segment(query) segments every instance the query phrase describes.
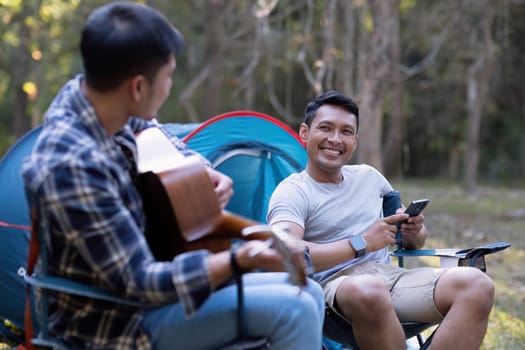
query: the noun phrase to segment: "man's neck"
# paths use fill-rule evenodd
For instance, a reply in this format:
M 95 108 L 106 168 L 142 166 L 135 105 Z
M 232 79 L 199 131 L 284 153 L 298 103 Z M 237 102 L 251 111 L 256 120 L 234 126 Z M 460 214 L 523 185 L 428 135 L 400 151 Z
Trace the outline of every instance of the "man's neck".
M 336 184 L 340 183 L 344 180 L 341 169 L 337 171 L 331 172 L 321 171 L 317 169 L 312 169 L 311 167 L 307 167 L 307 172 L 311 178 L 315 180 L 316 182 L 325 183 L 336 183 Z
M 95 110 L 98 119 L 103 126 L 110 135 L 113 135 L 121 129 L 127 122 L 130 116 L 126 111 L 126 107 L 127 103 L 123 94 L 120 88 L 115 89 L 107 92 L 99 92 L 89 87 L 84 80 L 81 84 L 83 92 Z

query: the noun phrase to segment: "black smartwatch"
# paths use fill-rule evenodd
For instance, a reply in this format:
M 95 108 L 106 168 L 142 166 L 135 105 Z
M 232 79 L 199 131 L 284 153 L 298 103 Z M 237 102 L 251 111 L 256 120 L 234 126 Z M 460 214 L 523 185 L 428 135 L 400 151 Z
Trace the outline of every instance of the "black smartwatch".
M 355 258 L 357 258 L 361 257 L 365 255 L 366 251 L 367 244 L 364 238 L 360 235 L 356 236 L 353 236 L 348 239 L 349 244 L 354 251 L 355 253 Z

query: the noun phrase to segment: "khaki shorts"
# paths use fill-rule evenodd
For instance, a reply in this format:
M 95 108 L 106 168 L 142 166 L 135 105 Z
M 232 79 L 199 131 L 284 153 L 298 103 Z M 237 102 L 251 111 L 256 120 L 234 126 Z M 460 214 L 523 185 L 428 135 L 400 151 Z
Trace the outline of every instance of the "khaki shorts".
M 445 270 L 427 267 L 422 267 L 409 269 L 405 269 L 390 265 L 379 263 L 369 262 L 365 262 L 360 264 L 346 268 L 340 271 L 321 282 L 324 292 L 326 304 L 330 307 L 338 314 L 343 317 L 334 306 L 335 297 L 336 291 L 339 285 L 345 278 L 349 278 L 353 275 L 368 274 L 375 275 L 383 278 L 390 290 L 395 311 L 400 321 L 433 322 L 437 322 L 442 321 L 443 317 L 435 305 L 434 300 L 434 291 L 436 283 Z

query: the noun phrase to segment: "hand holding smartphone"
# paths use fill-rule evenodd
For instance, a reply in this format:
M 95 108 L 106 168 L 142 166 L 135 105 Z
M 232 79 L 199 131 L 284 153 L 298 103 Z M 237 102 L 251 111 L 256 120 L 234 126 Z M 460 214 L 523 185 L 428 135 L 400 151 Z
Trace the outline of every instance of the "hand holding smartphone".
M 423 211 L 430 201 L 426 198 L 422 198 L 424 199 L 413 200 L 409 205 L 404 212 L 405 213 L 412 217 L 413 216 L 417 216 Z M 402 249 L 402 237 L 400 232 L 399 230 L 396 236 L 396 242 L 398 245 L 398 249 Z M 401 225 L 401 222 L 400 222 L 396 224 L 398 231 Z
M 429 203 L 429 199 L 423 198 L 425 199 L 420 199 L 412 201 L 404 213 L 410 214 L 408 215 L 410 216 L 416 216 L 420 214 L 425 208 L 428 204 Z

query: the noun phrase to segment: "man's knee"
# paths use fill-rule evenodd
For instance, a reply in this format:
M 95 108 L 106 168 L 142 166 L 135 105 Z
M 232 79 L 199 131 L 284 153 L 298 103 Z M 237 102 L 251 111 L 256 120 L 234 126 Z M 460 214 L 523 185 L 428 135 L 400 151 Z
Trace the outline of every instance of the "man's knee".
M 494 302 L 495 290 L 494 284 L 491 278 L 485 273 L 476 268 L 468 268 L 471 275 L 469 278 L 470 282 L 470 287 L 469 292 L 475 293 L 475 300 L 479 307 L 481 311 L 488 315 L 488 314 L 492 308 Z
M 386 309 L 392 308 L 391 297 L 386 284 L 381 278 L 375 276 L 365 275 L 353 276 L 344 279 L 337 289 L 336 296 L 336 305 L 344 315 L 353 318 L 360 318 L 372 315 L 376 316 L 382 314 Z
M 468 267 L 457 267 L 449 270 L 441 277 L 436 288 L 436 302 L 441 301 L 441 308 L 447 309 L 455 303 L 469 303 L 475 307 L 484 314 L 488 314 L 493 306 L 495 290 L 493 282 L 488 275 L 476 268 Z

